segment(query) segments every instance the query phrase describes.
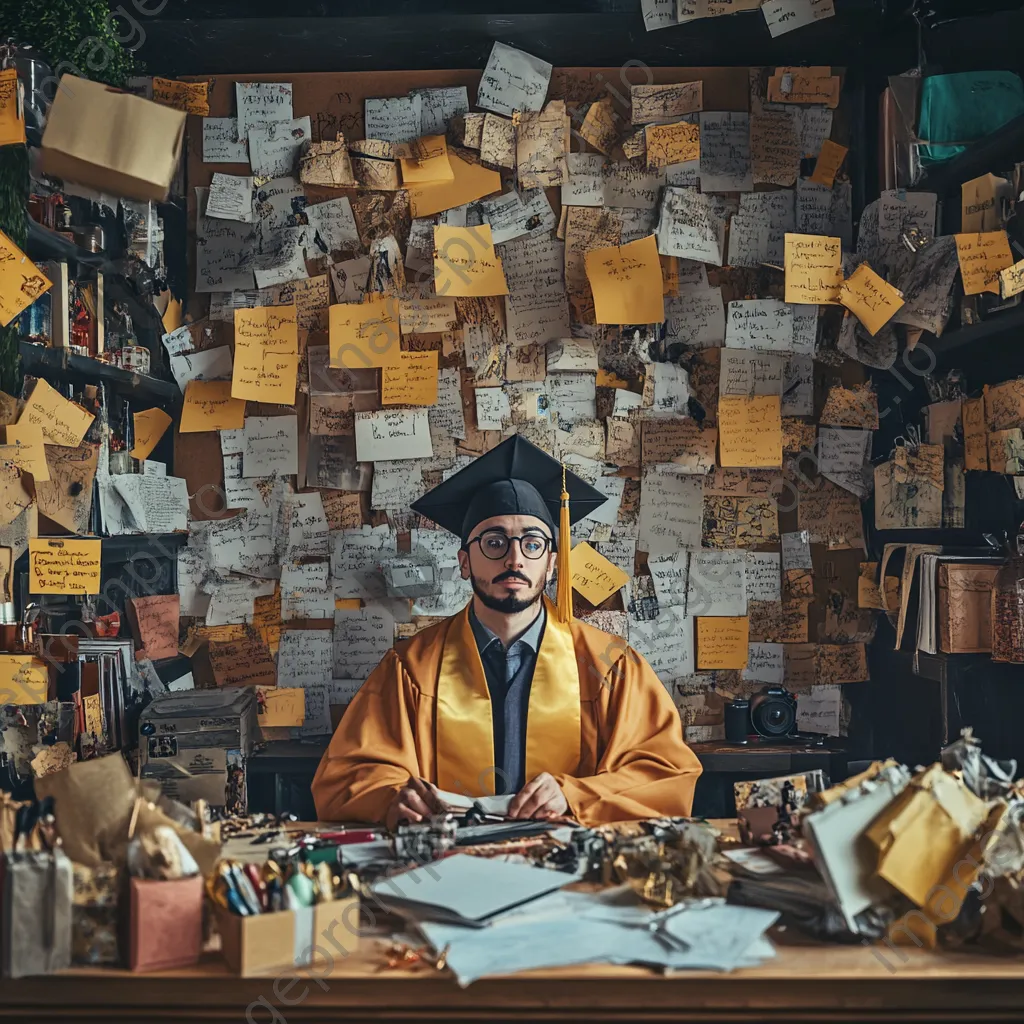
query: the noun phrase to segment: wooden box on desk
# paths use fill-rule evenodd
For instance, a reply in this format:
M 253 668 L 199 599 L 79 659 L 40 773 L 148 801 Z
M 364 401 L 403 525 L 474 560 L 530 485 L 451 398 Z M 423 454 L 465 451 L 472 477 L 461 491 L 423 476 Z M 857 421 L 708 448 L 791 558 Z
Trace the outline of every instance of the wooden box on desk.
M 295 911 L 282 911 L 244 917 L 231 913 L 220 906 L 216 908 L 222 955 L 230 971 L 242 977 L 252 977 L 268 972 L 320 964 L 349 955 L 358 947 L 360 919 L 359 898 L 354 896 L 323 903 Z
M 991 592 L 1000 565 L 941 562 L 938 567 L 937 586 L 939 649 L 948 654 L 991 652 Z

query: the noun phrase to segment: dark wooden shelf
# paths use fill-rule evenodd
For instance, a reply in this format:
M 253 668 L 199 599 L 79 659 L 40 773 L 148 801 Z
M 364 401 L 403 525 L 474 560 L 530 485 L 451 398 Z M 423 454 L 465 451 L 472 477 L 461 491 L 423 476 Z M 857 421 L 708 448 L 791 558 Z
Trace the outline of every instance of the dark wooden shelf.
M 994 314 L 984 321 L 946 331 L 941 337 L 929 336 L 917 346 L 923 350 L 929 350 L 940 363 L 948 363 L 952 357 L 966 357 L 969 353 L 965 350 L 996 339 L 1014 331 L 1024 331 L 1024 303 L 1013 309 Z M 915 362 L 914 356 L 910 355 L 910 362 Z

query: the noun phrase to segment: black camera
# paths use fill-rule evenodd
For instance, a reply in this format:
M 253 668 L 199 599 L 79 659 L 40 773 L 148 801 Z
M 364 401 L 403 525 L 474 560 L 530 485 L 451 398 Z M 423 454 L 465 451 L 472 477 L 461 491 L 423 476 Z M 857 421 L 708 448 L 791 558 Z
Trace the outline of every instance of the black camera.
M 741 698 L 726 702 L 724 710 L 724 727 L 726 742 L 746 745 L 752 738 L 761 742 L 791 742 L 797 739 L 796 715 L 797 699 L 783 687 L 767 686 L 749 698 Z

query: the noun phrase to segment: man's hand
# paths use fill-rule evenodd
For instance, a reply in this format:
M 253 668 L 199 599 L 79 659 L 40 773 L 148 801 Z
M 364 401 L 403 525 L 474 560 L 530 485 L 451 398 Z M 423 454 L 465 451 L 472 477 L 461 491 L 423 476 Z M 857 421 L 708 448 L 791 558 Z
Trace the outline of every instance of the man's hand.
M 522 790 L 515 796 L 510 805 L 509 816 L 513 818 L 526 819 L 550 819 L 564 816 L 568 811 L 568 803 L 560 787 L 552 775 L 546 772 L 540 774 L 526 784 Z
M 388 829 L 394 831 L 401 822 L 418 823 L 441 811 L 436 798 L 429 785 L 418 779 L 412 777 L 408 784 L 397 793 L 388 809 L 385 819 L 385 824 Z

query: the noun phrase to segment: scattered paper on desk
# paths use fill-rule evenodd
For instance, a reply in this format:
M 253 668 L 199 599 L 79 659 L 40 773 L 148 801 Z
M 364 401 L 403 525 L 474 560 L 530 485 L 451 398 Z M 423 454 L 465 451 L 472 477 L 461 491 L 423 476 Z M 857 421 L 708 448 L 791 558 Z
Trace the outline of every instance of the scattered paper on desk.
M 1000 294 L 1000 273 L 1013 266 L 1014 261 L 1005 229 L 987 232 L 955 235 L 959 260 L 965 295 L 973 295 L 988 292 Z
M 862 263 L 852 275 L 843 282 L 840 293 L 840 302 L 856 316 L 871 335 L 875 335 L 905 305 L 902 293 L 874 271 L 867 263 Z
M 523 51 L 495 41 L 477 89 L 477 106 L 483 109 L 510 116 L 516 111 L 539 111 L 543 107 L 552 71 L 552 65 Z
M 836 16 L 833 0 L 767 0 L 761 6 L 770 34 L 774 38 L 824 19 Z
M 398 365 L 401 360 L 401 346 L 399 324 L 400 310 L 398 300 L 393 296 L 373 295 L 364 302 L 335 304 L 330 307 L 330 365 L 337 368 L 358 369 Z
M 191 82 L 180 81 L 159 77 L 153 77 L 153 101 L 189 114 L 205 116 L 210 114 L 209 97 L 209 89 L 210 85 L 209 81 Z
M 603 324 L 651 324 L 664 322 L 665 317 L 661 268 L 655 236 L 649 236 L 634 242 L 621 246 L 589 250 L 585 255 L 586 274 L 594 296 L 597 322 Z
M 724 467 L 778 467 L 782 465 L 782 435 L 781 400 L 777 395 L 751 397 L 741 396 L 721 396 L 719 403 L 719 440 L 720 464 Z
M 248 151 L 245 140 L 239 141 L 238 134 L 238 119 L 234 117 L 203 117 L 203 163 L 222 163 L 245 164 L 249 162 Z
M 48 684 L 48 667 L 46 662 L 30 655 L 8 654 L 0 654 L 0 702 L 11 705 L 36 705 L 46 703 Z
M 628 583 L 629 577 L 598 552 L 587 542 L 575 545 L 570 556 L 570 566 L 572 574 L 572 586 L 588 601 L 597 607 Z
M 18 78 L 18 71 L 16 66 L 0 70 L 0 146 L 25 144 L 26 138 L 24 107 L 21 97 L 21 89 Z
M 29 594 L 98 594 L 100 590 L 100 572 L 102 541 L 95 540 L 33 538 L 29 540 Z
M 725 669 L 745 669 L 748 663 L 749 653 L 749 619 L 745 617 L 698 617 L 696 621 L 697 635 L 697 651 L 696 666 L 698 670 Z
M 494 249 L 490 225 L 482 225 L 475 227 L 456 227 L 438 224 L 434 229 L 434 287 L 438 296 L 476 297 L 508 295 L 508 288 L 501 261 Z
M 245 401 L 231 398 L 231 381 L 189 381 L 186 386 L 179 433 L 187 433 L 242 429 L 245 422 Z
M 40 428 L 46 443 L 77 449 L 95 417 L 81 406 L 63 397 L 43 379 L 38 379 L 18 422 L 23 424 Z
M 163 409 L 154 408 L 134 413 L 133 417 L 135 437 L 135 444 L 131 452 L 133 459 L 147 460 L 173 420 Z

